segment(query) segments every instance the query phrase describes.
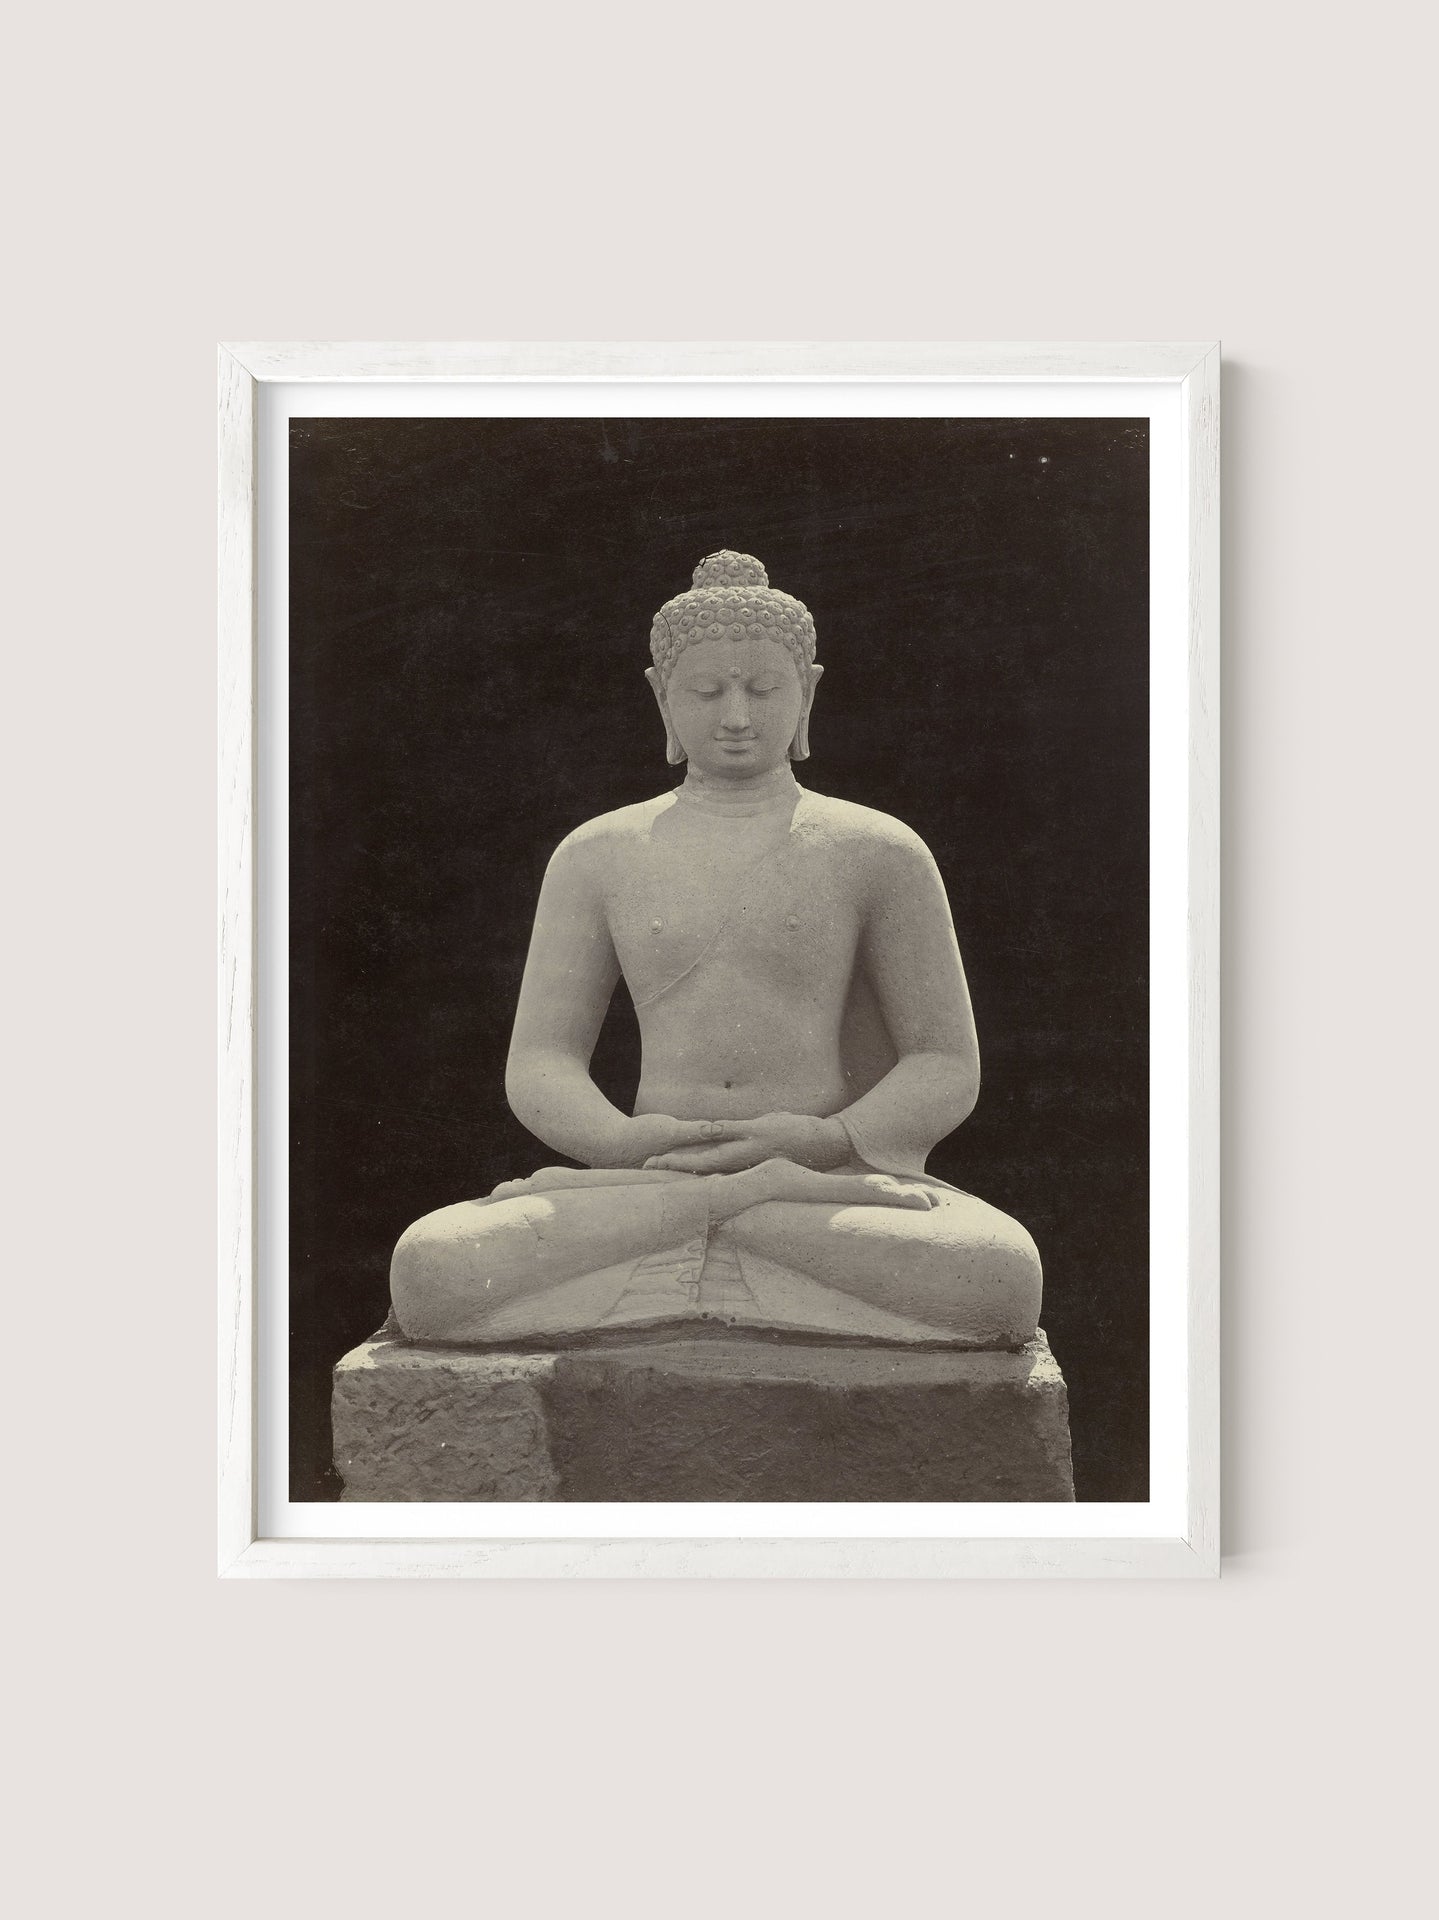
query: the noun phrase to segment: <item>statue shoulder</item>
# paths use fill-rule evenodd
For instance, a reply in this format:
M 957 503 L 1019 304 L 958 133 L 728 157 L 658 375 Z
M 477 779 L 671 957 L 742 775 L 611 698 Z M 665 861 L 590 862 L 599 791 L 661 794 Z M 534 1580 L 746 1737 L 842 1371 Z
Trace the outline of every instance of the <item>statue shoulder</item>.
M 806 824 L 813 830 L 857 853 L 862 853 L 879 866 L 920 863 L 933 864 L 932 856 L 922 837 L 898 818 L 873 808 L 806 790 Z
M 643 844 L 648 838 L 658 815 L 674 804 L 673 795 L 668 793 L 653 799 L 620 808 L 594 817 L 573 829 L 556 847 L 550 863 L 551 870 L 581 872 L 602 875 L 616 858 Z

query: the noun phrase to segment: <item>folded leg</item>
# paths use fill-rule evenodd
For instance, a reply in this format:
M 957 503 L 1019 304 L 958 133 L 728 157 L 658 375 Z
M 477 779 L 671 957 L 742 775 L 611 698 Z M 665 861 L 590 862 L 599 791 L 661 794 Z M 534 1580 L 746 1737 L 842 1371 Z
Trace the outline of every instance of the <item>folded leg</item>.
M 1033 1239 L 1019 1223 L 975 1196 L 933 1188 L 938 1203 L 925 1212 L 878 1206 L 832 1206 L 786 1201 L 763 1202 L 735 1216 L 730 1225 L 742 1261 L 746 1250 L 883 1310 L 935 1328 L 937 1334 L 980 1347 L 1018 1347 L 1036 1331 L 1042 1288 L 1042 1270 Z
M 698 1269 L 704 1252 L 707 1211 L 701 1183 L 683 1174 L 637 1181 L 535 1191 L 527 1188 L 506 1198 L 461 1202 L 428 1214 L 408 1228 L 396 1246 L 391 1265 L 391 1293 L 398 1323 L 409 1338 L 446 1342 L 486 1339 L 499 1332 L 520 1332 L 524 1323 L 516 1303 L 669 1248 L 685 1250 Z M 601 1287 L 592 1303 L 570 1299 L 567 1318 L 579 1315 L 577 1331 L 592 1317 L 597 1322 L 613 1302 Z

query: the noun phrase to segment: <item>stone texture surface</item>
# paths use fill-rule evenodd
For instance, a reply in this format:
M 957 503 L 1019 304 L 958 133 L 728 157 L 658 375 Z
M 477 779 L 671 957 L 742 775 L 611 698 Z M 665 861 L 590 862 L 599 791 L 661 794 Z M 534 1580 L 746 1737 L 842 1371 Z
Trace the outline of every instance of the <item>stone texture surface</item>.
M 562 1497 L 549 1452 L 543 1387 L 554 1364 L 553 1355 L 484 1354 L 412 1346 L 397 1336 L 382 1333 L 344 1357 L 335 1368 L 332 1404 L 334 1463 L 345 1484 L 344 1498 L 380 1501 L 469 1501 L 553 1500 Z
M 345 1357 L 334 1370 L 334 1457 L 347 1501 L 905 1501 L 1073 1501 L 1067 1390 L 1042 1332 L 1020 1352 L 919 1351 L 867 1345 L 820 1345 L 730 1336 L 671 1338 L 537 1354 L 417 1347 L 384 1332 Z

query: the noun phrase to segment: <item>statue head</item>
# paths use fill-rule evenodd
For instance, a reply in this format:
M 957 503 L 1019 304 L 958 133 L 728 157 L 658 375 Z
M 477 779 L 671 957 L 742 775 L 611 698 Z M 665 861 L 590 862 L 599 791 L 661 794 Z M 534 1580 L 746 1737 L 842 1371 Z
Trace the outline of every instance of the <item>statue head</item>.
M 651 636 L 653 667 L 646 672 L 663 716 L 670 764 L 689 760 L 697 769 L 718 778 L 746 778 L 808 756 L 808 719 L 822 668 L 815 663 L 815 626 L 803 603 L 769 585 L 766 569 L 752 556 L 724 550 L 706 557 L 695 569 L 692 588 L 665 603 L 653 620 Z

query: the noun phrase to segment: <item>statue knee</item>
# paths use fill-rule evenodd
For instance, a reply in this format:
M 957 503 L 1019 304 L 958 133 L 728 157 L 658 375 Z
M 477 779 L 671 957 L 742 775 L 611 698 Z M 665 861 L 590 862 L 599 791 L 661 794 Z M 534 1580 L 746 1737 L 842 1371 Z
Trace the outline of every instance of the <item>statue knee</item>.
M 440 1226 L 445 1210 L 424 1216 L 410 1225 L 396 1244 L 390 1264 L 390 1292 L 396 1319 L 406 1337 L 419 1340 L 443 1338 L 446 1298 L 450 1291 L 444 1284 L 448 1237 Z
M 401 1236 L 393 1252 L 390 1271 L 391 1298 L 399 1328 L 410 1339 L 442 1342 L 464 1340 L 475 1336 L 488 1315 L 511 1295 L 515 1278 L 533 1272 L 535 1237 L 526 1223 L 526 1208 L 522 1201 L 466 1201 L 442 1208 L 415 1221 Z
M 1024 1346 L 1037 1332 L 1043 1285 L 1041 1260 L 1033 1238 L 1019 1222 L 995 1208 L 964 1195 L 963 1203 L 945 1214 L 944 1225 L 925 1249 L 924 1272 L 928 1311 L 919 1313 L 983 1348 L 1012 1350 Z
M 1031 1340 L 1037 1331 L 1043 1290 L 1042 1264 L 1033 1238 L 1020 1223 L 1006 1218 L 1006 1231 L 997 1241 L 991 1252 L 994 1285 L 992 1299 L 997 1332 L 1006 1346 L 1019 1347 Z

